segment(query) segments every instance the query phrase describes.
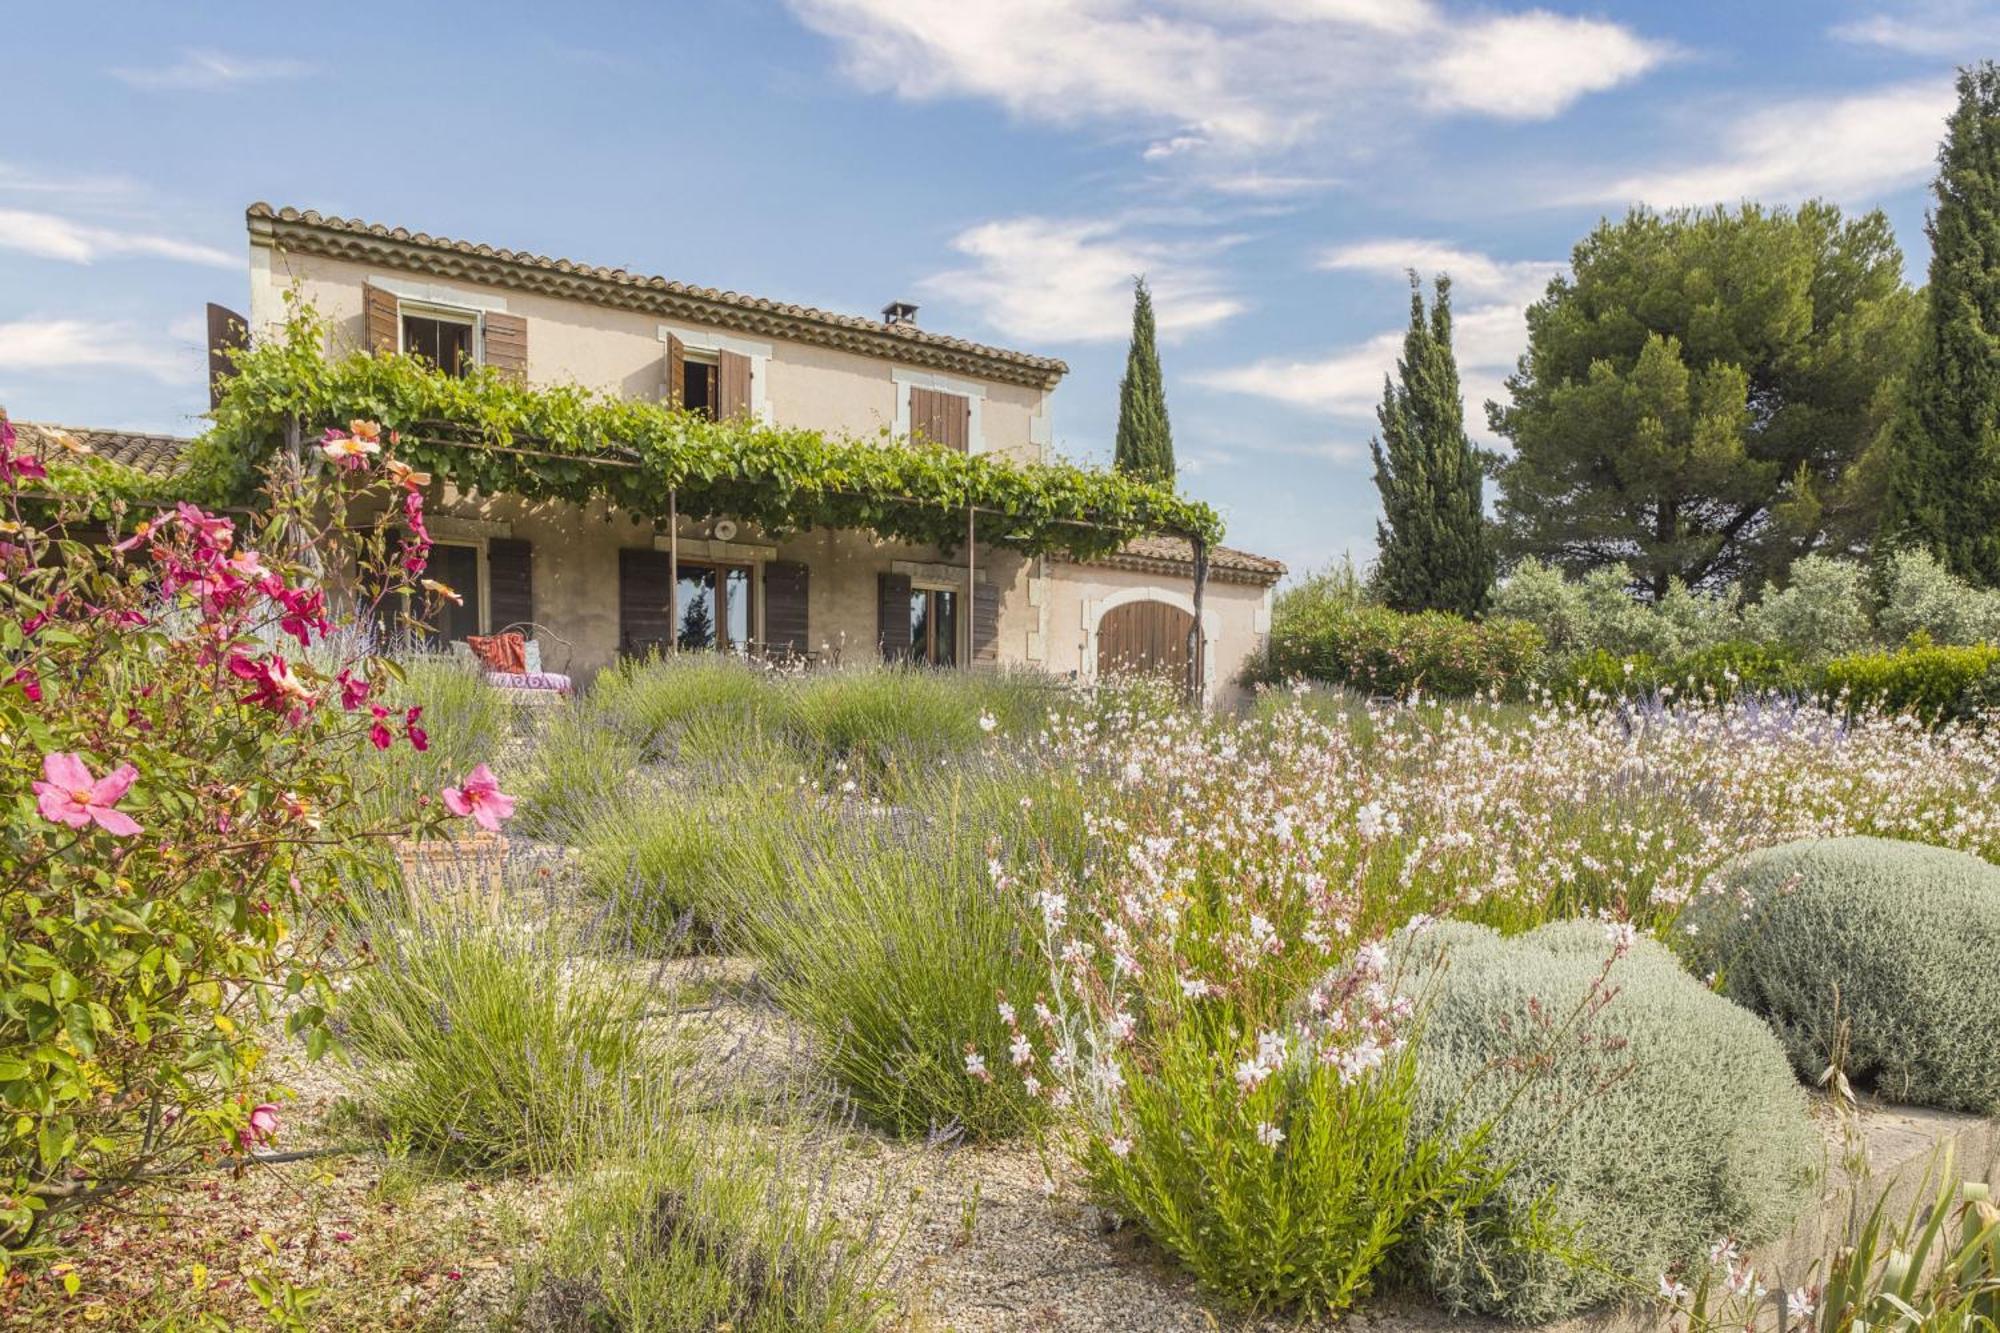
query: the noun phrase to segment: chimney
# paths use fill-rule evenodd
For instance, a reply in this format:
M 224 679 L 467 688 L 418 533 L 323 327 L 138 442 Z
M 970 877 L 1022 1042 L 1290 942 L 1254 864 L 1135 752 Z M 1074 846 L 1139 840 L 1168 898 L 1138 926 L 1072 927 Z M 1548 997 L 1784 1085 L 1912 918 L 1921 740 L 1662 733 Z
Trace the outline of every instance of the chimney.
M 894 301 L 882 308 L 883 323 L 891 326 L 903 324 L 915 325 L 918 307 L 914 304 L 903 301 Z

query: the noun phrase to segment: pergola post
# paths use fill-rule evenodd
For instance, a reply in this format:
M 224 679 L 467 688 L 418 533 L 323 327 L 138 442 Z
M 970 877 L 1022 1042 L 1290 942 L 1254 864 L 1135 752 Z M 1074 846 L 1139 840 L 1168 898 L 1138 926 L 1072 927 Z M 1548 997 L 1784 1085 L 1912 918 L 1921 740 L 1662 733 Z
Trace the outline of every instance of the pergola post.
M 678 539 L 677 488 L 669 487 L 669 595 L 668 600 L 669 626 L 668 653 L 678 653 L 679 624 L 678 603 Z
M 1189 633 L 1189 666 L 1188 699 L 1191 706 L 1200 707 L 1205 700 L 1205 637 L 1203 631 L 1203 601 L 1208 572 L 1208 560 L 1205 540 L 1198 535 L 1190 538 L 1193 563 L 1193 585 L 1192 592 L 1193 620 Z
M 976 580 L 976 507 L 967 505 L 967 595 L 962 620 L 966 626 L 965 639 L 965 660 L 961 669 L 972 670 L 976 661 L 977 589 Z

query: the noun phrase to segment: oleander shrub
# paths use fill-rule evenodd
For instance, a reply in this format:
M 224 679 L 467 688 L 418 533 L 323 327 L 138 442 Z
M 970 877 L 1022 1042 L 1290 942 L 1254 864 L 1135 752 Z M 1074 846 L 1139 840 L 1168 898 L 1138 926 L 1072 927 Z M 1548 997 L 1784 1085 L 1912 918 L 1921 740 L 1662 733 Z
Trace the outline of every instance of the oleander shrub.
M 1301 677 L 1345 686 L 1367 694 L 1399 697 L 1418 692 L 1450 697 L 1495 693 L 1510 696 L 1522 695 L 1534 676 L 1542 651 L 1542 634 L 1526 622 L 1501 618 L 1473 621 L 1441 612 L 1403 613 L 1356 601 L 1336 587 L 1308 584 L 1282 593 L 1274 610 L 1270 647 L 1263 661 L 1249 673 L 1253 681 L 1278 682 Z
M 1748 854 L 1728 869 L 1690 911 L 1697 964 L 1720 972 L 1725 994 L 1768 1020 L 1801 1077 L 1815 1081 L 1832 1063 L 1890 1100 L 1974 1111 L 2000 1110 L 2000 1064 L 1994 1043 L 2000 1031 L 2000 988 L 1995 985 L 1996 942 L 2000 940 L 2000 869 L 1970 853 L 1874 837 L 1796 841 Z
M 1820 687 L 1831 703 L 1843 704 L 1851 711 L 1909 712 L 1934 723 L 1973 715 L 1988 701 L 1988 678 L 2000 661 L 2000 648 L 1992 645 L 1944 646 L 1920 644 L 1891 652 L 1864 653 L 1838 658 L 1826 664 Z
M 1405 1255 L 1418 1279 L 1453 1311 L 1474 1310 L 1525 1322 L 1552 1320 L 1609 1300 L 1693 1261 L 1720 1235 L 1755 1243 L 1781 1233 L 1811 1196 L 1822 1150 L 1784 1051 L 1756 1016 L 1709 992 L 1664 947 L 1640 935 L 1621 957 L 1614 927 L 1569 920 L 1509 938 L 1481 926 L 1453 922 L 1402 934 L 1392 947 L 1404 993 L 1422 999 L 1416 1132 L 1446 1124 L 1488 1127 L 1482 1152 L 1507 1174 L 1497 1189 L 1462 1216 L 1433 1218 L 1410 1239 Z M 1556 1245 L 1523 1243 L 1545 1226 L 1564 1238 Z

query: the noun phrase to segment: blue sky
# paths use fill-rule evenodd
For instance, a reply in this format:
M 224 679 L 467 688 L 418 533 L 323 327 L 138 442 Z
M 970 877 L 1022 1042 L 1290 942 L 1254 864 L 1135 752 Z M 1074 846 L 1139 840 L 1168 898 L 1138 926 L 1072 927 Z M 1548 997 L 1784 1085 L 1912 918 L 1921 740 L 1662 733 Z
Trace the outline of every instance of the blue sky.
M 1630 206 L 1818 198 L 1887 211 L 1920 282 L 1925 197 L 1955 64 L 2000 52 L 2000 2 L 1871 3 L 1463 4 L 1439 0 L 726 0 L 689 4 L 383 5 L 337 5 L 10 5 L 0 99 L 0 400 L 16 418 L 192 432 L 200 428 L 202 303 L 245 301 L 244 205 L 261 199 L 857 313 L 914 298 L 926 327 L 1066 358 L 1073 371 L 1054 397 L 1057 446 L 1077 460 L 1108 461 L 1134 272 L 1154 284 L 1183 487 L 1225 511 L 1231 540 L 1302 568 L 1373 552 L 1376 505 L 1365 448 L 1407 305 L 1404 268 L 1452 272 L 1471 421 L 1523 345 L 1520 313 L 1597 219 Z

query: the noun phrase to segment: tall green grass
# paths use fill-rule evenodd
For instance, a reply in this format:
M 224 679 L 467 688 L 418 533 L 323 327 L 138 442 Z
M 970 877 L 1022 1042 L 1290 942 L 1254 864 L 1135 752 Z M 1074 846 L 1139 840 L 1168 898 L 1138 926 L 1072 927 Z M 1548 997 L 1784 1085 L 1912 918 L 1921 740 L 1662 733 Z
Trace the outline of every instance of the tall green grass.
M 742 1122 L 680 1122 L 673 1131 L 642 1134 L 582 1183 L 538 1267 L 528 1308 L 533 1327 L 582 1333 L 709 1333 L 722 1328 L 744 1333 L 863 1333 L 885 1324 L 895 1307 L 887 1266 L 894 1248 L 884 1236 L 852 1233 L 833 1216 L 824 1189 L 829 1167 L 801 1148 L 766 1134 L 756 1141 Z
M 801 802 L 783 817 L 783 835 L 738 846 L 728 905 L 735 927 L 762 963 L 776 1000 L 814 1035 L 824 1061 L 864 1118 L 896 1134 L 921 1134 L 956 1126 L 975 1139 L 1003 1138 L 1022 1131 L 1036 1114 L 1015 1078 L 980 1078 L 967 1066 L 967 1052 L 1005 1049 L 1007 1032 L 995 1006 L 1002 993 L 1027 1001 L 1047 988 L 1047 975 L 1027 931 L 1025 907 L 1014 890 L 996 884 L 988 862 L 1081 853 L 1081 817 L 1058 776 L 1033 767 L 994 763 L 922 775 L 896 808 L 850 802 Z
M 672 1036 L 647 1025 L 648 1010 L 662 1001 L 617 960 L 586 953 L 559 930 L 492 924 L 437 908 L 414 917 L 383 906 L 357 931 L 367 964 L 343 998 L 341 1016 L 361 1098 L 391 1136 L 448 1170 L 473 1172 L 544 1171 L 578 1168 L 592 1162 L 631 1101 L 661 1097 L 682 1059 Z

